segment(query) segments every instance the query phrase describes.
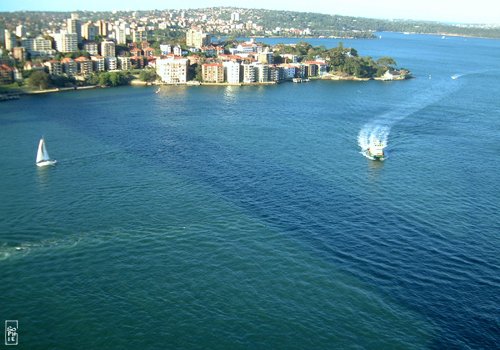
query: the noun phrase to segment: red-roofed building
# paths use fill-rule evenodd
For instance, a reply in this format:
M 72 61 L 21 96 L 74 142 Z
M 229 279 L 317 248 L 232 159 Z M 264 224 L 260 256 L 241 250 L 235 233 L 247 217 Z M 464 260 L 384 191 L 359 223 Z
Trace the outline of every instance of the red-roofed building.
M 85 76 L 90 75 L 93 71 L 93 61 L 84 56 L 81 56 L 75 59 L 76 64 L 77 62 L 78 70 L 78 74 L 80 74 Z
M 154 55 L 154 51 L 155 51 L 154 49 L 150 47 L 145 47 L 147 48 L 143 48 L 143 52 L 145 57 L 153 57 Z
M 68 57 L 61 60 L 61 61 L 63 72 L 67 74 L 69 76 L 73 76 L 77 74 L 78 70 L 78 66 L 76 62 L 72 59 Z
M 0 67 L 0 84 L 9 84 L 13 82 L 14 80 L 14 72 L 13 68 L 5 64 L 1 64 Z
M 131 49 L 130 52 L 133 58 L 134 57 L 139 57 L 143 56 L 143 51 L 140 49 L 136 47 L 135 47 Z

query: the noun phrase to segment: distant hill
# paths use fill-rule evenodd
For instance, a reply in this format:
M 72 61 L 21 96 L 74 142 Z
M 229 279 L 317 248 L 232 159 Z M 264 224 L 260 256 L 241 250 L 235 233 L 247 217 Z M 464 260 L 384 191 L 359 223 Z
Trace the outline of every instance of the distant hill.
M 211 8 L 176 10 L 127 11 L 108 12 L 76 11 L 83 21 L 101 19 L 111 21 L 122 20 L 139 25 L 152 26 L 163 21 L 168 23 L 169 30 L 183 31 L 193 26 L 197 26 L 209 33 L 218 35 L 243 36 L 298 36 L 356 38 L 374 37 L 374 32 L 388 31 L 395 32 L 466 36 L 490 38 L 500 38 L 500 26 L 474 25 L 456 25 L 425 21 L 401 20 L 385 20 L 324 14 L 308 12 L 284 11 L 230 7 L 213 7 Z M 70 16 L 70 12 L 47 12 L 22 11 L 18 12 L 0 12 L 0 29 L 7 28 L 13 31 L 16 24 L 22 23 L 33 33 L 40 32 L 48 27 L 52 29 L 59 29 L 64 20 Z M 233 14 L 239 14 L 235 19 Z

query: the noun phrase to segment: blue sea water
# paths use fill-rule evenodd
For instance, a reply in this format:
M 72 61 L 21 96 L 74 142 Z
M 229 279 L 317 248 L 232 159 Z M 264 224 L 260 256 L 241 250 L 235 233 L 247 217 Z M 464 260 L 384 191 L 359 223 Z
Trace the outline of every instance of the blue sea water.
M 0 104 L 0 269 L 0 320 L 19 320 L 19 348 L 30 349 L 176 349 L 492 349 L 500 347 L 499 317 L 500 293 L 500 190 L 498 186 L 500 139 L 499 65 L 500 41 L 482 39 L 382 33 L 379 40 L 342 41 L 371 57 L 393 56 L 400 66 L 411 69 L 416 79 L 399 82 L 337 82 L 327 81 L 259 87 L 163 87 L 158 95 L 153 88 L 117 88 L 34 96 Z M 386 140 L 388 157 L 383 163 L 369 160 L 360 153 L 363 144 L 374 137 Z M 40 136 L 44 134 L 50 154 L 59 162 L 56 167 L 40 169 L 33 165 Z M 336 46 L 339 40 L 315 39 L 312 45 Z

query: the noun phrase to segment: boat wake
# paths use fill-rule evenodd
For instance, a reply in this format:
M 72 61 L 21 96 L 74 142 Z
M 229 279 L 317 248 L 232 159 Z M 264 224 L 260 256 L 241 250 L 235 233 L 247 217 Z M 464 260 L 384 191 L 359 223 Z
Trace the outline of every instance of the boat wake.
M 371 160 L 375 159 L 369 154 L 368 149 L 377 143 L 382 144 L 385 149 L 389 144 L 389 137 L 392 127 L 397 123 L 411 115 L 426 108 L 430 105 L 437 102 L 458 89 L 460 84 L 447 84 L 444 80 L 439 83 L 432 82 L 430 88 L 422 88 L 409 95 L 413 96 L 411 100 L 407 101 L 401 101 L 398 106 L 376 117 L 371 121 L 363 125 L 357 137 L 358 144 L 361 149 L 360 153 Z M 388 158 L 386 153 L 384 158 Z M 463 75 L 456 75 L 458 77 Z

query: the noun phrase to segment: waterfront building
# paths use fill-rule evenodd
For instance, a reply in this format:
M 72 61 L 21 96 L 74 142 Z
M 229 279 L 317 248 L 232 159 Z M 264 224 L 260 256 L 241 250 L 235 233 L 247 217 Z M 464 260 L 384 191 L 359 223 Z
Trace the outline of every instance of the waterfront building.
M 101 55 L 104 57 L 115 57 L 116 55 L 116 46 L 114 42 L 110 40 L 106 40 L 106 41 L 101 42 Z
M 13 82 L 14 80 L 13 68 L 9 66 L 6 64 L 0 64 L 0 84 L 9 84 Z
M 77 62 L 76 62 L 72 59 L 68 57 L 64 58 L 61 61 L 62 68 L 64 73 L 69 76 L 73 76 L 77 74 L 78 70 L 78 67 Z
M 105 71 L 105 58 L 102 56 L 91 56 L 91 60 L 93 65 L 93 71 L 96 72 L 100 72 Z
M 296 77 L 296 65 L 288 64 L 283 64 L 279 66 L 282 69 L 283 73 L 283 79 L 286 80 L 290 80 Z
M 217 83 L 223 83 L 224 81 L 224 69 L 222 64 L 220 63 L 206 63 L 202 65 L 202 77 L 204 82 Z
M 211 40 L 211 36 L 205 33 L 204 34 L 201 30 L 193 29 L 189 29 L 186 33 L 186 45 L 189 47 L 193 47 L 199 49 L 210 44 Z
M 236 84 L 240 83 L 240 62 L 228 61 L 227 62 L 223 62 L 225 81 L 232 84 Z
M 158 75 L 162 81 L 168 84 L 183 84 L 187 82 L 187 77 L 189 62 L 189 60 L 185 58 L 170 57 L 165 59 L 158 59 L 156 62 L 156 71 Z
M 49 72 L 49 74 L 54 75 L 62 75 L 63 71 L 63 66 L 60 61 L 56 60 L 48 60 L 50 61 L 46 61 L 44 64 L 47 68 Z
M 79 15 L 75 13 L 72 13 L 70 18 L 66 20 L 67 29 L 67 33 L 72 34 L 76 34 L 77 45 L 78 43 L 79 45 L 82 41 L 81 21 L 79 19 Z
M 92 60 L 89 59 L 84 56 L 81 56 L 75 59 L 76 64 L 77 62 L 78 70 L 78 74 L 85 76 L 86 76 L 90 75 L 93 71 L 93 64 Z
M 91 55 L 97 55 L 99 54 L 98 49 L 98 45 L 96 42 L 90 41 L 89 42 L 85 42 L 83 45 L 83 50 L 88 52 Z
M 280 81 L 284 80 L 284 77 L 283 70 L 281 67 L 274 65 L 270 65 L 269 68 L 269 81 L 279 82 Z
M 117 56 L 118 64 L 118 68 L 122 70 L 128 70 L 132 69 L 132 65 L 130 57 L 120 56 L 118 58 Z
M 268 82 L 269 82 L 269 65 L 265 64 L 257 64 L 256 67 L 257 68 L 256 71 L 257 75 L 256 80 L 261 83 Z
M 254 64 L 253 64 L 246 63 L 241 65 L 243 72 L 243 82 L 246 83 L 252 83 L 256 82 L 256 68 Z
M 105 57 L 105 69 L 108 70 L 116 70 L 118 66 L 117 63 L 117 58 L 115 57 Z

